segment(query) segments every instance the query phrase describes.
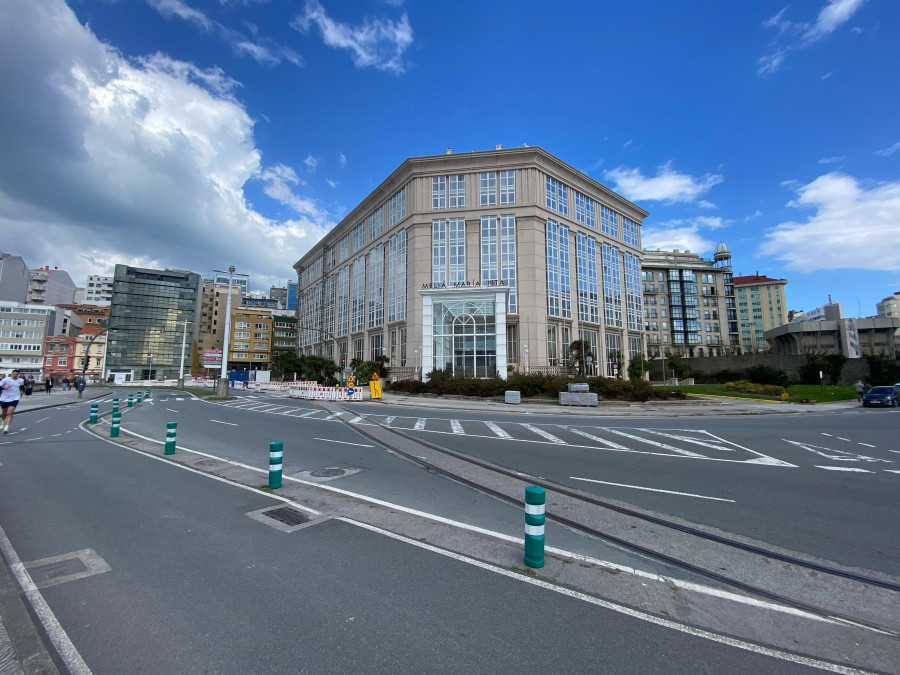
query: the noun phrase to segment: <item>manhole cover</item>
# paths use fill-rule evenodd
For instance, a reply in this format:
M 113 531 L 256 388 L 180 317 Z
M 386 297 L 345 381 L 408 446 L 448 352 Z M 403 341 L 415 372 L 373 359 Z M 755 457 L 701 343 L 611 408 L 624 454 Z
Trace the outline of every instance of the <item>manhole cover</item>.
M 50 563 L 39 565 L 29 569 L 29 573 L 35 583 L 38 584 L 49 580 L 81 573 L 88 570 L 87 566 L 78 558 L 70 558 Z
M 343 469 L 324 469 L 320 470 L 312 471 L 311 470 L 310 475 L 314 477 L 334 477 L 343 475 L 347 472 Z
M 266 511 L 263 514 L 268 517 L 290 526 L 299 525 L 310 521 L 310 517 L 303 513 L 291 507 L 283 507 Z

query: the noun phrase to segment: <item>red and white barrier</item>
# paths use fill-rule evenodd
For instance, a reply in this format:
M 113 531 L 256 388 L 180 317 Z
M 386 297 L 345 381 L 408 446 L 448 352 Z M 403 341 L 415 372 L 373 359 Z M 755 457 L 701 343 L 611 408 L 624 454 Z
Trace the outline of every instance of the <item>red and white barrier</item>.
M 327 387 L 319 385 L 315 383 L 298 383 L 303 386 L 290 387 L 288 396 L 292 398 L 298 398 L 312 400 L 355 401 L 359 401 L 363 400 L 363 393 L 362 389 L 358 387 L 352 388 L 352 394 L 350 393 L 351 389 L 346 387 Z

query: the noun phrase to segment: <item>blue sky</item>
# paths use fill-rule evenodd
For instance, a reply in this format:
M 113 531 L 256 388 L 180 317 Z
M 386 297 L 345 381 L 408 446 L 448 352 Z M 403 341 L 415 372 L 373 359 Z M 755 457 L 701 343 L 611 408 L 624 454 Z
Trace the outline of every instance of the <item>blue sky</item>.
M 88 273 L 110 273 L 115 262 L 205 271 L 233 264 L 260 289 L 292 277 L 291 265 L 407 157 L 522 145 L 538 145 L 650 211 L 641 233 L 645 248 L 689 249 L 708 258 L 719 240 L 731 247 L 735 273 L 786 278 L 789 308 L 812 309 L 833 297 L 849 316 L 875 314 L 875 302 L 900 289 L 900 10 L 895 0 L 805 0 L 790 2 L 661 1 L 544 3 L 513 1 L 439 3 L 414 0 L 4 0 L 0 5 L 0 227 L 5 234 L 0 249 L 23 256 L 30 266 L 58 265 L 82 285 Z

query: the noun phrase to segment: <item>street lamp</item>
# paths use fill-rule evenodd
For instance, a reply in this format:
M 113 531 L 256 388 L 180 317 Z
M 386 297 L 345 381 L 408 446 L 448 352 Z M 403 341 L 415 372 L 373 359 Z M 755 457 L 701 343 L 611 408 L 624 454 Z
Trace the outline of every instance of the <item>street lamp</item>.
M 525 375 L 529 374 L 530 367 L 529 356 L 529 350 L 527 345 L 523 345 L 525 356 Z
M 227 368 L 229 353 L 230 332 L 231 320 L 230 314 L 233 278 L 235 274 L 235 267 L 231 264 L 227 270 L 229 277 L 224 334 L 222 363 L 219 382 L 217 386 L 217 396 L 227 398 L 229 386 Z M 222 270 L 212 270 L 215 272 L 224 273 Z M 249 276 L 247 275 L 238 273 L 238 276 Z
M 187 323 L 194 323 L 188 320 L 184 320 L 183 337 L 182 342 L 179 377 L 178 386 L 183 388 L 184 384 L 184 361 L 185 353 L 186 337 Z
M 148 360 L 149 364 L 148 369 L 148 380 L 152 380 L 153 371 L 152 369 L 153 355 L 151 351 L 149 354 L 148 352 Z
M 421 346 L 417 346 L 414 351 L 416 356 L 416 363 L 415 372 L 417 380 L 421 380 L 419 369 L 420 368 L 419 364 L 419 360 L 420 352 L 422 348 Z

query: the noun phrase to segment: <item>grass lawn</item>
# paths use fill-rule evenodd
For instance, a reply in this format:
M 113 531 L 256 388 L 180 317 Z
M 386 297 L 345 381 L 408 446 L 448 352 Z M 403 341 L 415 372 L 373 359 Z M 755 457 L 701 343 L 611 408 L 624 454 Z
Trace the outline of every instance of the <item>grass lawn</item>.
M 827 402 L 832 401 L 855 400 L 857 396 L 854 386 L 837 386 L 801 385 L 797 384 L 788 387 L 789 401 L 797 402 L 805 399 L 815 402 Z M 775 397 L 726 391 L 723 384 L 700 384 L 687 386 L 665 387 L 666 389 L 683 391 L 688 394 L 707 395 L 777 401 L 780 397 Z

